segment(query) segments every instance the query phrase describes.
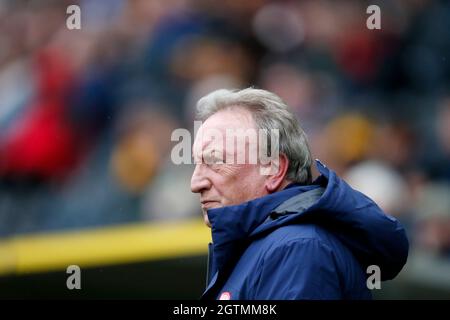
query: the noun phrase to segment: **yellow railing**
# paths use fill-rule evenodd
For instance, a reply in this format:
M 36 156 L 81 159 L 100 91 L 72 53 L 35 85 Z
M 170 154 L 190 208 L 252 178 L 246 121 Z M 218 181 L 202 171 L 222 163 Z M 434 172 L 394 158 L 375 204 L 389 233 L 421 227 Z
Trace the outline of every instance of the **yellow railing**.
M 171 222 L 138 224 L 76 231 L 17 236 L 0 240 L 0 275 L 19 274 L 53 271 L 65 269 L 70 265 L 77 265 L 81 268 L 162 259 L 183 256 L 206 254 L 207 250 L 207 245 L 211 238 L 210 231 L 202 221 L 192 220 Z

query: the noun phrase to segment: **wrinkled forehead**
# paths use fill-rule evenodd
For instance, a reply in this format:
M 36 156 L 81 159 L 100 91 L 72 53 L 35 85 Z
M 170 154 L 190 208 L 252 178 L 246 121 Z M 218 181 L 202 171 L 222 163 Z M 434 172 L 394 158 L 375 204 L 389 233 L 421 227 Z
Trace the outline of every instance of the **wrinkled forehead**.
M 194 142 L 193 149 L 198 151 L 215 146 L 220 147 L 225 147 L 227 137 L 232 139 L 242 134 L 242 132 L 257 132 L 256 126 L 250 112 L 239 107 L 235 107 L 215 113 L 204 121 L 197 132 Z

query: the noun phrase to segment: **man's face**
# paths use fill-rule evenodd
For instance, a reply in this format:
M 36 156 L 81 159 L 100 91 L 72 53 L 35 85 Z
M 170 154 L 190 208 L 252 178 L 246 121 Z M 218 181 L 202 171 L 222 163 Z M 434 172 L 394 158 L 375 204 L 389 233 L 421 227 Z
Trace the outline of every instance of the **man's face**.
M 239 129 L 249 130 L 257 130 L 256 126 L 249 111 L 238 107 L 234 107 L 217 112 L 207 119 L 198 130 L 193 146 L 193 150 L 196 166 L 191 181 L 191 191 L 200 194 L 200 200 L 205 222 L 210 227 L 207 215 L 207 209 L 239 204 L 268 194 L 265 187 L 266 176 L 261 174 L 260 165 L 249 160 L 249 152 L 256 152 L 249 145 L 249 141 L 245 141 L 245 149 L 235 144 L 227 150 L 227 132 Z M 244 164 L 236 160 L 242 152 L 246 153 Z M 234 159 L 233 163 L 227 163 L 226 159 Z M 216 138 L 221 133 L 223 140 Z

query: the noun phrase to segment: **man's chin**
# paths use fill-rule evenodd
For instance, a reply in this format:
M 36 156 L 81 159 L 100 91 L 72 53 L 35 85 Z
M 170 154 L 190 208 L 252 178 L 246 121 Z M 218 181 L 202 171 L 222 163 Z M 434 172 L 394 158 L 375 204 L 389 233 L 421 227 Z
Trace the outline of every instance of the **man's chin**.
M 224 207 L 220 204 L 222 203 L 216 202 L 218 203 L 209 202 L 208 204 L 204 205 L 202 205 L 202 210 L 205 224 L 209 227 L 211 228 L 211 223 L 210 225 L 209 219 L 207 214 L 207 210 L 219 208 Z
M 206 226 L 210 228 L 212 227 L 209 221 L 209 219 L 207 215 L 206 211 L 205 209 L 203 215 L 204 218 L 204 222 Z

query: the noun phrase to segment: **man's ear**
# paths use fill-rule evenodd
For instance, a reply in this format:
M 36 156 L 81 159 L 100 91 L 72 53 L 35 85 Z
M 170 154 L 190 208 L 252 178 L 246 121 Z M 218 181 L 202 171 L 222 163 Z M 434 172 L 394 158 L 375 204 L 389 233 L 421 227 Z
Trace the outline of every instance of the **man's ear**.
M 269 194 L 278 191 L 282 185 L 285 179 L 289 164 L 289 161 L 286 155 L 280 153 L 277 161 L 271 161 L 269 165 L 271 166 L 271 174 L 267 178 L 265 182 L 265 187 Z

